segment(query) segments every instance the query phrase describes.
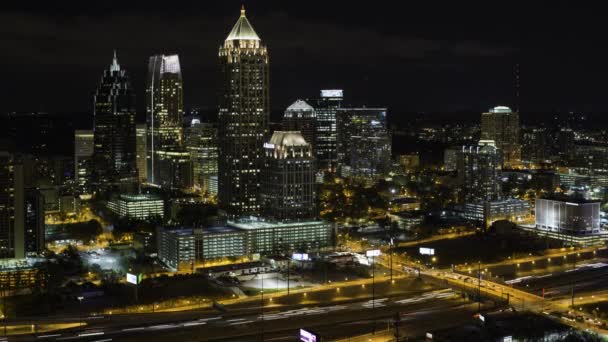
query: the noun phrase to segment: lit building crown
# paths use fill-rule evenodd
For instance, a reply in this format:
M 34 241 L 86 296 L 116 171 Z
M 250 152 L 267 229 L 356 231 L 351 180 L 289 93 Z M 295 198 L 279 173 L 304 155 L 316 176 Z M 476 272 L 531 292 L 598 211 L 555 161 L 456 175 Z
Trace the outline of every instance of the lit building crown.
M 238 20 L 234 26 L 226 39 L 227 40 L 261 40 L 255 31 L 246 17 L 245 12 L 244 5 L 241 10 L 241 14 Z

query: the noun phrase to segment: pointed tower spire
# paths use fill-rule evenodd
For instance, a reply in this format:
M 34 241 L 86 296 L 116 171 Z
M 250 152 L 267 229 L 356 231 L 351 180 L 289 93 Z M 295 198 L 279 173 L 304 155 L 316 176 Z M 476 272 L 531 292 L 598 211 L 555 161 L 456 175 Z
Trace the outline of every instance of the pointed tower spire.
M 244 4 L 242 4 L 241 9 L 241 17 L 245 17 L 246 16 L 245 13 L 245 8 Z
M 117 57 L 116 49 L 114 49 L 113 56 L 113 61 L 111 66 L 110 67 L 110 71 L 112 72 L 121 70 L 120 69 L 120 65 L 118 64 Z
M 240 17 L 239 18 L 226 39 L 227 40 L 261 40 L 257 34 L 253 28 L 245 15 L 245 10 L 244 5 L 242 5 Z

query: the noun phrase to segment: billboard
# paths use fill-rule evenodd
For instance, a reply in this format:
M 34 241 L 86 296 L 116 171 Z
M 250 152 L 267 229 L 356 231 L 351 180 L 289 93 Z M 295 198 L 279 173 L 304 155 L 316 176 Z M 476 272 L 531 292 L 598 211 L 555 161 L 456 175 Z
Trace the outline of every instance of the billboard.
M 139 275 L 128 273 L 127 272 L 126 279 L 127 283 L 133 284 L 136 285 L 140 282 L 141 282 L 142 275 L 141 274 Z
M 375 257 L 380 255 L 381 254 L 380 250 L 370 250 L 366 251 L 366 256 L 369 257 Z
M 300 332 L 299 341 L 304 342 L 320 342 L 321 340 L 318 335 L 308 331 L 304 329 L 300 329 Z
M 306 261 L 310 260 L 309 257 L 310 256 L 306 253 L 293 253 L 292 255 L 292 259 L 298 261 Z
M 343 97 L 343 90 L 339 89 L 334 89 L 330 90 L 321 90 L 321 97 Z
M 421 247 L 419 249 L 419 253 L 422 255 L 434 255 L 435 253 L 433 248 L 429 248 Z

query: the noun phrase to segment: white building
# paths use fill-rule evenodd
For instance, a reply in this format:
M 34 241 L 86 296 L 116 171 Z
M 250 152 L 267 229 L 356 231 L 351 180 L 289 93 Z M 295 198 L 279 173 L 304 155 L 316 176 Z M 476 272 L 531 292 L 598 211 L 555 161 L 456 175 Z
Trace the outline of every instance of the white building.
M 132 195 L 122 194 L 114 199 L 107 202 L 107 208 L 121 217 L 127 217 L 135 219 L 144 220 L 155 217 L 164 218 L 164 201 L 160 197 L 149 194 L 136 194 Z

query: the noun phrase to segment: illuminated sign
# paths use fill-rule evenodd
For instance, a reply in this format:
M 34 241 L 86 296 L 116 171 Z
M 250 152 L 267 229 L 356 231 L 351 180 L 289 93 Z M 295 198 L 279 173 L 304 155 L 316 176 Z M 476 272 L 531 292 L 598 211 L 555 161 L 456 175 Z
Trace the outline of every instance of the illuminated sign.
M 434 255 L 435 253 L 433 248 L 428 248 L 420 247 L 419 249 L 419 253 L 422 255 Z
M 380 255 L 381 254 L 380 250 L 370 250 L 366 251 L 366 256 L 369 257 L 375 257 Z
M 292 255 L 292 259 L 294 260 L 301 261 L 305 261 L 310 260 L 309 257 L 309 255 L 305 253 L 293 253 Z
M 263 147 L 265 148 L 269 148 L 271 149 L 275 148 L 275 145 L 270 143 L 264 143 Z
M 343 97 L 343 90 L 339 89 L 336 89 L 332 90 L 321 90 L 321 97 Z
M 313 333 L 303 329 L 300 329 L 300 339 L 298 339 L 302 342 L 320 342 L 320 340 L 317 335 Z
M 427 332 L 426 334 L 426 338 L 429 339 L 433 339 L 433 335 L 431 333 Z
M 513 342 L 513 340 L 512 336 L 507 336 L 503 338 L 503 342 Z
M 140 275 L 130 274 L 132 273 L 127 273 L 126 278 L 127 283 L 133 284 L 136 285 L 141 282 L 142 277 L 141 273 Z

